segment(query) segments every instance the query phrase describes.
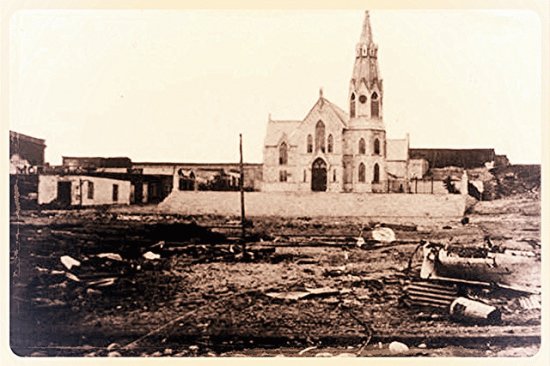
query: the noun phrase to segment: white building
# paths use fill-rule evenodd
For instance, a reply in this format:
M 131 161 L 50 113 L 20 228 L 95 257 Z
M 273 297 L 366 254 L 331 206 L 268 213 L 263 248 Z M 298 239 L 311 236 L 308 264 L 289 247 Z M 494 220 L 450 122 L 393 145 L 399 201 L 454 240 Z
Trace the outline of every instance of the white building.
M 365 15 L 361 36 L 356 48 L 353 72 L 348 86 L 349 92 L 349 107 L 347 112 L 324 98 L 322 90 L 317 101 L 303 120 L 282 121 L 269 119 L 264 145 L 263 178 L 262 191 L 320 191 L 343 192 L 398 192 L 407 191 L 411 174 L 421 177 L 428 169 L 427 165 L 417 162 L 413 164 L 409 159 L 409 137 L 398 140 L 387 139 L 383 115 L 384 89 L 378 66 L 378 47 L 373 40 L 368 10 Z M 408 170 L 411 166 L 415 168 L 413 172 Z

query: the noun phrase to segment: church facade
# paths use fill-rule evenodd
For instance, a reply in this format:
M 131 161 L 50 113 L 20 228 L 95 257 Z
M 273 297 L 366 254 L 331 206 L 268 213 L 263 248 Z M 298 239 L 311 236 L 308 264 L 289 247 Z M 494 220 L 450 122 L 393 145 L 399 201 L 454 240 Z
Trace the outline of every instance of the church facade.
M 378 66 L 378 47 L 373 40 L 369 14 L 367 10 L 365 16 L 360 38 L 356 48 L 353 71 L 348 88 L 349 92 L 347 112 L 326 99 L 321 89 L 317 101 L 303 120 L 274 120 L 269 117 L 264 145 L 263 178 L 262 191 L 303 191 L 354 192 L 407 192 L 410 179 L 414 177 L 421 177 L 425 171 L 424 167 L 411 163 L 409 159 L 409 137 L 398 140 L 387 139 L 383 115 L 384 93 L 383 85 Z

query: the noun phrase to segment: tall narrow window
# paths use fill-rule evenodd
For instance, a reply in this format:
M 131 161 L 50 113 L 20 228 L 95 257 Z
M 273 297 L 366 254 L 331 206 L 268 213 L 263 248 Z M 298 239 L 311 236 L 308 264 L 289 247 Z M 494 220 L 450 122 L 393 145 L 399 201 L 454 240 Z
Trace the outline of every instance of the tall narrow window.
M 365 140 L 362 138 L 360 138 L 359 143 L 359 149 L 358 147 L 359 154 L 364 154 L 366 153 L 366 149 Z
M 376 92 L 373 92 L 372 96 L 371 97 L 371 117 L 379 118 L 379 103 L 378 96 Z
M 325 150 L 325 126 L 323 122 L 322 121 L 318 121 L 316 125 L 315 132 L 315 150 L 317 151 L 321 150 L 324 154 Z
M 327 144 L 327 149 L 328 153 L 332 153 L 333 151 L 333 143 L 334 143 L 332 134 L 330 134 L 328 135 Z
M 353 93 L 351 94 L 350 103 L 350 117 L 355 117 L 355 110 L 356 100 L 355 93 Z
M 360 163 L 358 170 L 358 181 L 362 183 L 366 182 L 365 181 L 365 165 L 362 163 Z
M 117 202 L 118 200 L 119 187 L 118 184 L 113 184 L 112 189 L 112 200 L 113 202 Z
M 87 198 L 89 199 L 93 199 L 94 197 L 94 183 L 92 181 L 88 181 L 87 190 Z
M 373 183 L 379 183 L 380 179 L 379 165 L 376 163 L 374 166 L 373 179 Z
M 284 142 L 280 144 L 279 149 L 279 164 L 282 165 L 286 165 L 288 162 L 288 153 L 287 144 Z
M 333 170 L 333 182 L 336 182 L 337 172 L 336 168 L 334 169 Z
M 306 182 L 307 180 L 307 173 L 305 168 L 303 171 L 303 182 Z
M 310 133 L 307 137 L 307 153 L 312 153 L 313 151 L 313 141 L 312 136 Z
M 380 155 L 380 142 L 378 138 L 377 137 L 374 141 L 374 154 L 376 155 Z
M 282 182 L 287 182 L 287 171 L 285 170 L 281 170 L 279 173 L 279 181 Z

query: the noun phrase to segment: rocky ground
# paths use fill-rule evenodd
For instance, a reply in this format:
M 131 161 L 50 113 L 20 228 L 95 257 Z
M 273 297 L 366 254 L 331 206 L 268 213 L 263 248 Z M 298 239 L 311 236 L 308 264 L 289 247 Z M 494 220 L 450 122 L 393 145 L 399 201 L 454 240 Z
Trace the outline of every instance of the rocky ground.
M 528 356 L 537 353 L 540 342 L 540 296 L 521 296 L 514 292 L 491 289 L 467 289 L 468 293 L 498 307 L 502 312 L 502 323 L 495 325 L 470 325 L 451 320 L 445 310 L 407 307 L 402 300 L 404 286 L 417 276 L 422 255 L 414 254 L 412 271 L 407 271 L 409 260 L 421 240 L 464 246 L 480 246 L 488 236 L 495 245 L 535 253 L 533 265 L 540 270 L 540 203 L 537 193 L 475 204 L 467 213 L 468 223 L 461 223 L 460 218 L 386 223 L 395 233 L 397 241 L 385 244 L 371 240 L 372 220 L 353 218 L 253 218 L 247 231 L 249 241 L 245 255 L 236 240 L 235 218 L 211 217 L 186 217 L 157 213 L 154 207 L 60 211 L 27 211 L 11 218 L 11 308 L 10 345 L 16 354 L 27 356 L 389 356 L 398 354 L 389 345 L 396 340 L 410 348 L 399 355 L 422 356 Z M 534 287 L 540 286 L 540 275 L 532 279 Z M 365 238 L 365 244 L 357 245 L 358 236 Z

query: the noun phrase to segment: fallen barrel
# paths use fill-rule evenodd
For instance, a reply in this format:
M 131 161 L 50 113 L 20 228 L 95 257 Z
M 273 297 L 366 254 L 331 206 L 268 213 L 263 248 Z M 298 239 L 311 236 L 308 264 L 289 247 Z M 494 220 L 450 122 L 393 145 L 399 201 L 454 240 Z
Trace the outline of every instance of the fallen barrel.
M 462 297 L 458 297 L 450 304 L 450 314 L 452 318 L 458 321 L 476 323 L 488 323 L 493 324 L 501 322 L 501 312 L 496 307 L 477 301 Z

